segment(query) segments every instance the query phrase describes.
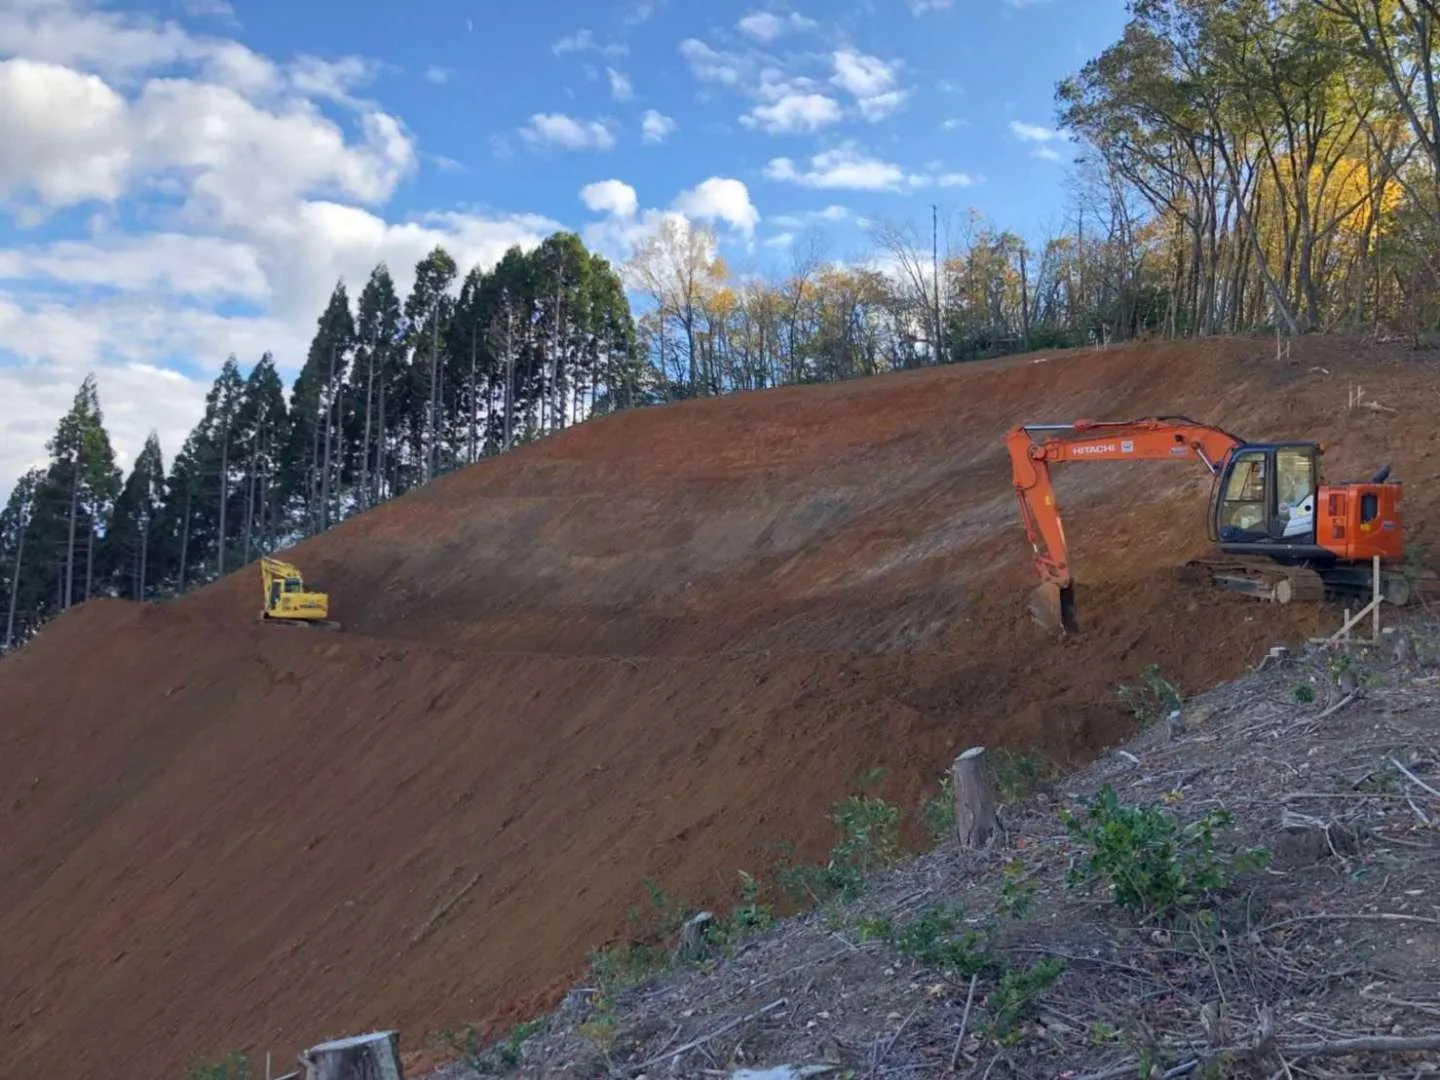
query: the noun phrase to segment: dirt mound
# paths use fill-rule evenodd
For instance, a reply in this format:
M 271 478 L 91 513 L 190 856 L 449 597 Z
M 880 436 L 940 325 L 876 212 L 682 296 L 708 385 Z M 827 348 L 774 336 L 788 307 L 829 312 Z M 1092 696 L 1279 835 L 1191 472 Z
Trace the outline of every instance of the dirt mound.
M 700 904 L 729 895 L 737 869 L 766 870 L 777 841 L 818 857 L 831 841 L 825 811 L 870 767 L 888 770 L 886 794 L 910 807 L 958 748 L 976 741 L 1080 761 L 1128 730 L 1113 689 L 1153 662 L 1188 689 L 1230 677 L 1276 638 L 1334 624 L 1335 612 L 1283 609 L 1184 588 L 1169 570 L 1204 546 L 1205 477 L 1160 465 L 1069 469 L 1057 478 L 1075 556 L 1084 637 L 1055 644 L 1035 635 L 1023 609 L 1032 574 L 999 440 L 1013 422 L 1184 412 L 1256 437 L 1326 437 L 1331 472 L 1368 472 L 1385 459 L 1407 483 L 1411 533 L 1422 542 L 1437 520 L 1433 373 L 1296 345 L 1296 363 L 1275 365 L 1265 343 L 1228 342 L 1037 356 L 610 416 L 435 483 L 296 547 L 292 558 L 329 593 L 344 634 L 257 627 L 258 575 L 247 569 L 162 609 L 99 602 L 71 612 L 0 669 L 0 836 L 0 1011 L 10 1018 L 3 1076 L 95 1074 L 158 1075 L 190 1057 L 245 1046 L 282 1055 L 326 1035 L 397 1023 L 412 1048 L 431 1029 L 547 1002 L 594 946 L 618 930 L 646 875 Z M 1398 413 L 1346 409 L 1347 371 Z

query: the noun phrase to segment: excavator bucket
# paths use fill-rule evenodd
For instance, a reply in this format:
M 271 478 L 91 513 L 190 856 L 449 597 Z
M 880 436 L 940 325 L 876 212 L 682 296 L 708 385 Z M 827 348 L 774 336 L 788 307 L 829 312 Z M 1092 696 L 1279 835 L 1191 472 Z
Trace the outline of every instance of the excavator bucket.
M 1048 632 L 1078 633 L 1079 627 L 1076 617 L 1073 585 L 1063 587 L 1047 582 L 1034 589 L 1030 594 L 1029 609 L 1032 619 Z

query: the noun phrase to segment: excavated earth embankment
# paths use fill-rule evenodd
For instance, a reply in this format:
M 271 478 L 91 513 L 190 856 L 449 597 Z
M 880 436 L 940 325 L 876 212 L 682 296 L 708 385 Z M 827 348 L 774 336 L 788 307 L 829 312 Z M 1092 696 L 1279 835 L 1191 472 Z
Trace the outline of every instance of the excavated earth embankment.
M 1437 379 L 1428 364 L 1324 342 L 1296 342 L 1293 361 L 1277 363 L 1268 342 L 1234 341 L 1060 353 L 698 402 L 607 417 L 442 480 L 297 546 L 291 556 L 330 596 L 341 634 L 257 626 L 258 573 L 250 567 L 162 608 L 97 601 L 65 615 L 0 670 L 0 1005 L 6 1024 L 0 1076 L 151 1076 L 241 1046 L 290 1058 L 304 1044 L 376 1025 L 399 1026 L 412 1049 L 432 1029 L 545 1006 L 583 965 L 587 949 L 620 930 L 648 875 L 695 904 L 731 896 L 738 869 L 765 871 L 781 841 L 817 858 L 832 841 L 826 811 L 867 769 L 885 768 L 884 793 L 912 807 L 959 748 L 979 742 L 1079 762 L 1130 730 L 1114 688 L 1154 662 L 1188 690 L 1229 678 L 1275 641 L 1336 625 L 1328 607 L 1282 608 L 1183 587 L 1172 569 L 1205 548 L 1206 476 L 1166 464 L 1073 466 L 1057 477 L 1078 574 L 1084 636 L 1055 643 L 1030 626 L 1023 603 L 1033 577 L 1001 442 L 1013 422 L 1185 413 L 1255 438 L 1324 438 L 1330 475 L 1367 475 L 1385 460 L 1407 484 L 1408 528 L 1422 547 L 1437 527 Z M 1346 406 L 1354 382 L 1386 409 Z

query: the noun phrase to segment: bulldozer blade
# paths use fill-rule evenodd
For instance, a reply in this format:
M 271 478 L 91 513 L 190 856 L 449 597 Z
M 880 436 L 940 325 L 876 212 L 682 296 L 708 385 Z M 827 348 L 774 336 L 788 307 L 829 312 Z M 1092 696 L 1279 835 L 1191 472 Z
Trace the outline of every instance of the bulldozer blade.
M 1079 627 L 1076 617 L 1073 586 L 1061 587 L 1052 583 L 1045 583 L 1032 590 L 1028 606 L 1032 619 L 1045 630 L 1066 633 L 1078 633 Z

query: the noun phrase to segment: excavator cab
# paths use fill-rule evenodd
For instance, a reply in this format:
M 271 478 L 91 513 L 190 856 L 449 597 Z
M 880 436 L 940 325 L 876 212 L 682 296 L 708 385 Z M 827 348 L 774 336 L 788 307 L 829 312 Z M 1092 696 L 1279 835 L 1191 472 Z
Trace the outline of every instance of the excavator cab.
M 1277 444 L 1247 444 L 1237 447 L 1218 476 L 1211 511 L 1211 537 L 1227 555 L 1262 554 L 1281 562 L 1332 563 L 1368 563 L 1375 555 L 1386 561 L 1404 559 L 1401 482 L 1390 479 L 1390 465 L 1384 466 L 1367 480 L 1327 485 L 1320 472 L 1320 449 L 1315 443 L 1285 443 Z M 1362 575 L 1369 572 L 1364 566 L 1356 567 Z
M 1212 537 L 1226 553 L 1239 554 L 1284 547 L 1314 549 L 1316 542 L 1316 506 L 1319 482 L 1318 447 L 1313 443 L 1247 444 L 1237 448 L 1216 480 L 1216 497 L 1212 504 Z
M 262 557 L 261 562 L 262 584 L 264 592 L 264 604 L 261 615 L 262 621 L 287 625 L 315 626 L 330 629 L 337 629 L 339 624 L 328 620 L 328 594 L 317 591 L 307 591 L 300 570 L 292 564 L 269 557 Z

